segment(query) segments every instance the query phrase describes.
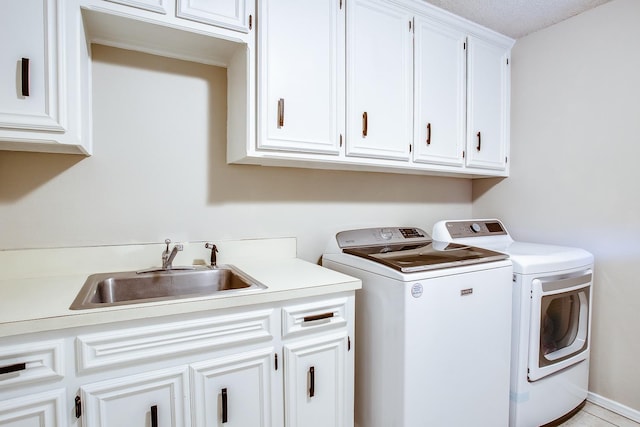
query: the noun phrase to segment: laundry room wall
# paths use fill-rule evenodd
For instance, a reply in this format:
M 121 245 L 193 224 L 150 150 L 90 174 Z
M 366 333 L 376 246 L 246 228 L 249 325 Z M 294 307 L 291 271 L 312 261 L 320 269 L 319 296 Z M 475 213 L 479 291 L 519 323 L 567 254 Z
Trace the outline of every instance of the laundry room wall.
M 95 151 L 93 157 L 11 152 L 0 152 L 0 249 L 121 244 L 149 242 L 202 240 L 232 240 L 246 238 L 297 237 L 299 257 L 314 262 L 318 261 L 330 237 L 342 229 L 371 226 L 408 225 L 429 228 L 440 218 L 471 215 L 471 182 L 466 179 L 442 178 L 424 176 L 233 165 L 226 165 L 226 69 L 95 45 L 93 49 L 93 123 Z
M 593 307 L 590 391 L 640 412 L 640 370 L 636 367 L 640 356 L 640 289 L 638 277 L 640 262 L 640 203 L 638 159 L 640 155 L 640 89 L 638 78 L 640 67 L 640 51 L 636 46 L 640 36 L 640 2 L 636 0 L 616 0 L 517 41 L 512 53 L 511 177 L 504 180 L 475 180 L 473 187 L 473 216 L 502 218 L 517 240 L 543 242 L 582 247 L 592 252 L 596 258 Z

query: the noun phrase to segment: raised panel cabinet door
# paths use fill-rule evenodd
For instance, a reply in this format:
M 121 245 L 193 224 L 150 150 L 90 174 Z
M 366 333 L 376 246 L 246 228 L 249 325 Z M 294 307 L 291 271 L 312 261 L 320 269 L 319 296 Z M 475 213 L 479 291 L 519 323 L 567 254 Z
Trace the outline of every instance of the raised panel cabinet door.
M 248 0 L 177 0 L 176 11 L 177 16 L 183 18 L 198 22 L 248 33 L 250 29 L 248 5 Z
M 5 427 L 61 427 L 66 426 L 65 389 L 58 389 L 47 392 L 34 394 L 8 400 L 0 401 L 0 426 Z
M 509 98 L 508 49 L 498 46 L 475 37 L 469 36 L 467 54 L 467 82 L 468 86 L 467 93 L 467 148 L 466 165 L 470 167 L 499 170 L 505 170 L 507 161 Z
M 352 426 L 353 413 L 348 413 L 345 398 L 347 394 L 346 386 L 347 336 L 346 331 L 335 334 L 321 336 L 293 342 L 284 346 L 285 427 L 343 427 Z
M 413 39 L 412 22 L 413 16 L 406 11 L 392 4 L 375 0 L 354 0 L 348 2 L 347 51 L 347 130 L 346 155 L 353 156 L 405 160 L 409 159 L 412 140 L 413 94 Z
M 55 0 L 3 0 L 0 16 L 0 37 L 3 41 L 0 51 L 0 128 L 58 131 L 64 131 L 60 102 L 61 84 L 61 72 L 59 58 L 60 22 Z
M 344 125 L 344 52 L 345 12 L 340 0 L 263 0 L 259 3 L 258 48 L 258 149 L 299 152 L 339 154 Z
M 174 427 L 190 427 L 188 375 L 188 367 L 179 367 L 140 374 L 122 378 L 111 379 L 81 387 L 83 407 L 83 426 L 102 427 L 142 426 L 155 427 L 169 426 Z
M 274 351 L 271 347 L 265 349 L 247 352 L 212 360 L 191 364 L 192 392 L 192 418 L 196 427 L 224 426 L 229 427 L 264 427 L 271 426 L 271 361 Z
M 414 70 L 415 75 L 414 120 L 414 161 L 419 162 L 458 166 L 462 166 L 465 137 L 466 89 L 466 54 L 465 50 L 466 34 L 453 28 L 443 26 L 431 20 L 417 16 L 415 22 Z

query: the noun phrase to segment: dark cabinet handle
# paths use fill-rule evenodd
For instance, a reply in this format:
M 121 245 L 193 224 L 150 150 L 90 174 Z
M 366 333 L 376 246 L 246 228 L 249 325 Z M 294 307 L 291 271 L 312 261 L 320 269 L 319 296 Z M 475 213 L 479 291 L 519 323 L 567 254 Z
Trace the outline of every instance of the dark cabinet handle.
M 368 115 L 366 111 L 363 113 L 362 120 L 362 136 L 365 137 L 367 136 L 368 130 Z
M 4 374 L 26 370 L 26 363 L 16 363 L 18 364 L 9 365 L 0 367 L 0 374 Z
M 284 125 L 284 100 L 285 99 L 281 98 L 278 101 L 278 128 L 282 128 Z
M 23 96 L 29 96 L 30 92 L 29 88 L 30 76 L 29 65 L 30 61 L 29 58 L 22 58 L 21 63 L 22 95 Z
M 479 151 L 481 150 L 481 134 L 480 130 L 477 134 L 478 141 L 477 148 L 476 146 L 478 152 Z
M 427 132 L 426 143 L 428 145 L 430 145 L 431 141 L 431 123 L 428 123 L 426 128 Z
M 150 409 L 151 415 L 151 427 L 158 427 L 158 420 L 157 409 L 157 405 L 153 405 Z
M 313 366 L 312 365 L 309 369 L 309 397 L 314 397 L 315 393 L 315 370 Z
M 326 312 L 328 313 L 323 313 L 315 315 L 304 316 L 303 318 L 303 322 L 311 322 L 319 320 L 328 319 L 334 317 L 334 313 L 332 312 Z
M 228 413 L 227 398 L 228 400 L 227 392 L 227 388 L 223 388 L 221 391 L 222 405 L 222 411 L 221 418 L 222 418 L 221 422 L 223 423 L 227 423 L 228 419 Z

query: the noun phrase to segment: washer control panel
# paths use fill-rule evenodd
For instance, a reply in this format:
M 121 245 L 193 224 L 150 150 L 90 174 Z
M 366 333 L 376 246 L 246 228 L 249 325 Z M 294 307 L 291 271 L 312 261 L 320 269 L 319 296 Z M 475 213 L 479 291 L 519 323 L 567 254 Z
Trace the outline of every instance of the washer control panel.
M 420 242 L 431 242 L 430 236 L 421 229 L 412 227 L 388 227 L 386 228 L 373 228 L 343 231 L 337 234 L 336 237 L 339 247 L 341 248 L 393 244 L 398 244 Z
M 446 228 L 452 239 L 453 238 L 479 237 L 484 236 L 506 235 L 507 231 L 499 220 L 471 220 L 467 221 L 446 221 Z

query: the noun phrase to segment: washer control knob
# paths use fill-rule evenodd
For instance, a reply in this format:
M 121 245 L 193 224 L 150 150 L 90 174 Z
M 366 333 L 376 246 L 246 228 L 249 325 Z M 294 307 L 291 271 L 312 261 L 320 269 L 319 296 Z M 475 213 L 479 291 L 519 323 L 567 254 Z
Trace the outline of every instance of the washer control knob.
M 393 236 L 393 232 L 392 230 L 387 228 L 384 228 L 380 230 L 380 235 L 382 239 L 386 240 L 390 240 Z
M 477 233 L 481 231 L 481 226 L 477 223 L 473 223 L 471 226 L 471 230 L 475 233 Z

